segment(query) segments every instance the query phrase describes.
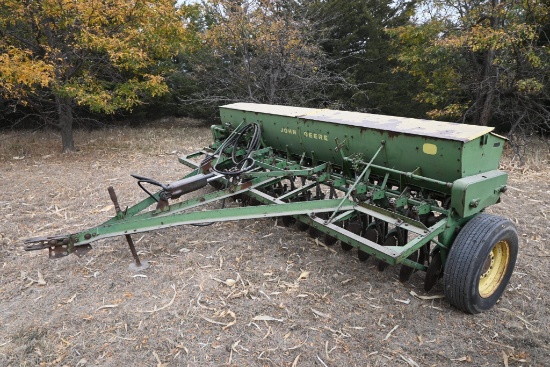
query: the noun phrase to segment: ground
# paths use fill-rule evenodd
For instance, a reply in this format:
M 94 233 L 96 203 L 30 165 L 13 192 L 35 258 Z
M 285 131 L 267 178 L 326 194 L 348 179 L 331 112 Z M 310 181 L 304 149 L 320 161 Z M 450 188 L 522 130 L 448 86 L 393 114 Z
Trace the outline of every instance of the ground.
M 502 167 L 510 171 L 509 189 L 502 202 L 488 211 L 509 218 L 517 225 L 520 237 L 520 251 L 515 271 L 501 300 L 493 309 L 478 315 L 468 315 L 450 306 L 443 297 L 440 283 L 427 295 L 423 290 L 423 272 L 416 272 L 409 283 L 399 283 L 397 266 L 378 273 L 374 261 L 359 262 L 355 252 L 345 252 L 337 245 L 327 248 L 304 233 L 277 225 L 274 220 L 254 220 L 216 224 L 208 227 L 180 227 L 134 237 L 140 256 L 152 265 L 148 270 L 137 274 L 127 270 L 132 258 L 122 237 L 93 243 L 94 249 L 82 258 L 71 256 L 55 260 L 48 259 L 47 251 L 24 252 L 22 242 L 29 237 L 76 232 L 102 222 L 114 214 L 106 187 L 114 186 L 123 208 L 145 197 L 129 174 L 134 173 L 168 182 L 181 177 L 189 170 L 177 162 L 177 156 L 205 146 L 210 141 L 208 128 L 199 122 L 180 120 L 140 129 L 119 128 L 107 130 L 77 132 L 78 153 L 58 155 L 58 136 L 52 133 L 11 132 L 0 135 L 0 209 L 0 366 L 9 366 L 465 366 L 550 366 L 549 306 L 550 302 L 550 228 L 550 160 L 547 149 L 520 167 L 510 152 Z

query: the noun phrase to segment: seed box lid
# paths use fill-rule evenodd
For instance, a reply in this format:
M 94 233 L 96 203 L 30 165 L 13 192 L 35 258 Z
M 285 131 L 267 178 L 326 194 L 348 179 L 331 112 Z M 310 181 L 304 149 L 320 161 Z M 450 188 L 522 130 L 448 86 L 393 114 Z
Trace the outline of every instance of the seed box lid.
M 247 103 L 236 103 L 228 105 L 222 106 L 222 108 L 290 117 L 294 117 L 314 121 L 320 121 L 387 131 L 396 133 L 409 134 L 465 142 L 471 141 L 492 131 L 493 127 L 454 123 L 441 121 L 400 117 L 354 112 L 325 109 L 319 109 L 274 105 Z

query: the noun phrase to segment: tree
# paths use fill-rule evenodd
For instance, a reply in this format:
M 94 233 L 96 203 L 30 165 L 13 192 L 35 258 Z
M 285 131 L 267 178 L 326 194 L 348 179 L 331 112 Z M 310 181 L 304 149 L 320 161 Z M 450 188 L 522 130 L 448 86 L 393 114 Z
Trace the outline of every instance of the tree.
M 396 51 L 385 29 L 407 24 L 414 10 L 413 1 L 373 0 L 333 0 L 327 1 L 313 0 L 309 6 L 316 10 L 312 12 L 317 19 L 316 23 L 322 29 L 325 36 L 321 45 L 333 61 L 333 71 L 345 77 L 356 88 L 338 89 L 332 90 L 332 98 L 338 100 L 338 104 L 347 109 L 396 115 L 421 116 L 424 110 L 419 103 L 413 101 L 415 86 L 414 80 L 405 73 L 393 73 L 392 71 L 396 66 L 395 61 L 390 60 L 390 56 Z
M 58 127 L 61 132 L 63 152 L 75 150 L 72 132 L 75 106 L 84 106 L 94 112 L 113 113 L 121 109 L 130 109 L 140 103 L 145 95 L 160 95 L 168 91 L 163 75 L 166 65 L 165 60 L 177 52 L 183 45 L 192 44 L 192 34 L 185 28 L 184 20 L 189 7 L 175 7 L 176 0 L 3 0 L 0 5 L 0 91 L 3 98 L 9 100 L 14 106 L 23 105 L 32 110 L 44 122 Z
M 290 0 L 281 1 L 259 0 L 210 0 L 203 3 L 203 31 L 201 35 L 203 47 L 187 57 L 185 72 L 198 83 L 200 92 L 187 101 L 215 104 L 240 101 L 275 104 L 315 105 L 325 100 L 324 93 L 328 87 L 343 80 L 327 71 L 328 59 L 316 42 L 314 29 L 302 12 L 306 10 L 298 1 Z
M 430 113 L 432 117 L 449 119 L 483 125 L 499 125 L 512 133 L 520 129 L 550 129 L 550 35 L 547 31 L 550 20 L 550 3 L 543 0 L 432 0 L 422 2 L 422 10 L 430 9 L 432 15 L 420 17 L 418 22 L 390 30 L 400 51 L 397 58 L 400 63 L 399 70 L 406 71 L 417 78 L 423 85 L 423 91 L 416 96 L 421 101 L 431 104 L 434 108 Z

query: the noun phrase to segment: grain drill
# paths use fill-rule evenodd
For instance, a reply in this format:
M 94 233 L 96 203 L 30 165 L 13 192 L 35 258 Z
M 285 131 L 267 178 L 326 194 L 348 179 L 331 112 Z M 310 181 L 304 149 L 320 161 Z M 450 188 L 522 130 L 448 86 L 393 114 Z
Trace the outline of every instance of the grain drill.
M 57 258 L 73 253 L 81 257 L 91 249 L 91 242 L 115 236 L 125 236 L 135 261 L 131 266 L 135 271 L 147 268 L 147 262 L 139 259 L 131 235 L 181 225 L 205 226 L 211 223 L 259 218 L 278 218 L 278 222 L 307 232 L 329 246 L 339 242 L 343 251 L 355 251 L 360 261 L 372 258 L 380 271 L 391 265 L 399 265 L 399 279 L 405 283 L 415 271 L 424 275 L 424 287 L 427 292 L 442 278 L 445 296 L 452 305 L 468 313 L 478 313 L 491 308 L 501 296 L 513 271 L 518 251 L 518 236 L 514 224 L 508 219 L 484 213 L 488 206 L 498 203 L 506 190 L 507 174 L 497 169 L 506 139 L 493 133 L 489 127 L 331 110 L 244 103 L 237 103 L 220 107 L 221 124 L 212 126 L 213 144 L 209 147 L 178 159 L 193 171 L 183 178 L 167 184 L 145 177 L 133 175 L 148 197 L 130 208 L 121 210 L 114 188 L 108 189 L 117 214 L 113 218 L 98 226 L 68 235 L 33 238 L 26 241 L 25 250 L 48 249 L 50 257 Z M 231 198 L 241 205 L 219 205 Z M 209 185 L 216 189 L 194 192 Z

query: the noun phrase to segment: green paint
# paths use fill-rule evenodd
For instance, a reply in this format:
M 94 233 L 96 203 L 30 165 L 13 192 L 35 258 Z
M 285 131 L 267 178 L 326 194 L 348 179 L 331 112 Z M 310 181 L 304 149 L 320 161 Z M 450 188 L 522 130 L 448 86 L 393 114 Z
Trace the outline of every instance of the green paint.
M 252 154 L 257 168 L 244 174 L 235 181 L 221 177 L 216 180 L 224 189 L 190 198 L 156 210 L 147 210 L 157 203 L 150 196 L 98 226 L 75 234 L 55 238 L 61 243 L 65 238 L 68 253 L 99 239 L 144 232 L 182 225 L 284 216 L 291 216 L 327 234 L 391 264 L 404 264 L 425 271 L 425 265 L 408 260 L 409 255 L 431 242 L 440 248 L 444 261 L 460 228 L 485 208 L 498 202 L 506 186 L 507 174 L 497 170 L 505 139 L 491 133 L 491 128 L 347 112 L 249 104 L 237 104 L 220 107 L 222 125 L 211 127 L 214 141 L 211 147 L 180 158 L 180 162 L 194 169 L 186 178 L 199 173 L 198 161 L 212 154 L 221 166 L 231 165 L 232 160 L 218 152 L 222 142 L 241 124 L 255 122 L 261 126 L 263 146 Z M 380 223 L 414 234 L 404 246 L 385 247 L 342 228 L 343 222 L 371 218 L 364 226 Z M 243 194 L 264 205 L 204 210 L 204 205 Z M 338 192 L 338 199 L 292 202 L 309 190 L 314 193 L 318 184 Z M 300 178 L 310 180 L 303 186 L 274 196 L 269 194 L 272 189 Z M 49 248 L 44 239 L 31 241 L 34 249 Z M 243 147 L 238 147 L 237 156 L 245 154 Z M 320 213 L 327 213 L 328 220 L 319 217 Z M 425 220 L 430 214 L 435 222 Z

